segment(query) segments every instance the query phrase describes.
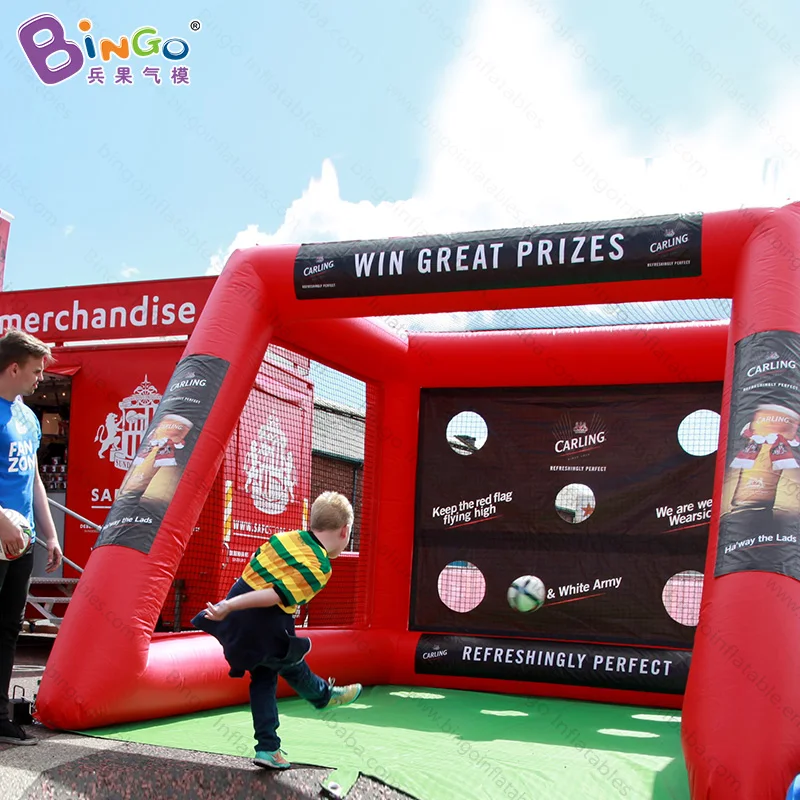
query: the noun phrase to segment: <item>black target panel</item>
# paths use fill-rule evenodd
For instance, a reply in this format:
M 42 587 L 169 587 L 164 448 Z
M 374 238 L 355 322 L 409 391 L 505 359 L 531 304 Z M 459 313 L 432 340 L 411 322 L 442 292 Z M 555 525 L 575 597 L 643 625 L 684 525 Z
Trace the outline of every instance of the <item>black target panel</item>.
M 412 598 L 410 626 L 413 630 L 549 638 L 690 648 L 697 619 L 710 520 L 722 384 L 712 383 L 592 387 L 422 390 Z M 548 589 L 544 607 L 530 614 L 511 609 L 505 595 L 513 579 L 526 574 L 538 575 Z

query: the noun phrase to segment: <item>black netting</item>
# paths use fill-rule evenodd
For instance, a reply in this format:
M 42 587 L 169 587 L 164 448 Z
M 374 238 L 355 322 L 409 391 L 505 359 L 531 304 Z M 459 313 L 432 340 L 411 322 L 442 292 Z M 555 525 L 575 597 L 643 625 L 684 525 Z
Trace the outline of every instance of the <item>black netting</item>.
M 333 562 L 333 575 L 320 596 L 297 612 L 297 625 L 311 627 L 360 625 L 366 620 L 366 560 L 369 542 L 367 505 L 372 501 L 374 432 L 366 432 L 367 384 L 280 347 L 271 345 L 231 438 L 223 460 L 180 565 L 173 586 L 163 606 L 158 629 L 170 631 L 191 630 L 190 619 L 210 602 L 224 597 L 260 543 L 279 531 L 307 528 L 310 506 L 321 491 L 336 490 L 349 498 L 356 514 L 349 549 Z

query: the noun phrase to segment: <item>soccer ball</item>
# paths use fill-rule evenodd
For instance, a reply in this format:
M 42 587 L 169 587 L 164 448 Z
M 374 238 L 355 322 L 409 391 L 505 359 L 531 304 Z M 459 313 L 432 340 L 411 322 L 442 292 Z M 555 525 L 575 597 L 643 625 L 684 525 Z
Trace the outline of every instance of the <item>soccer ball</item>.
M 547 590 L 539 577 L 531 575 L 525 575 L 515 579 L 508 589 L 507 594 L 507 600 L 512 609 L 522 612 L 528 612 L 536 610 L 544 604 Z
M 10 521 L 18 526 L 22 531 L 23 537 L 26 542 L 25 549 L 17 556 L 10 556 L 1 545 L 0 548 L 0 560 L 15 560 L 28 552 L 31 546 L 32 532 L 28 520 L 20 513 L 12 509 L 0 508 L 0 511 L 7 516 Z

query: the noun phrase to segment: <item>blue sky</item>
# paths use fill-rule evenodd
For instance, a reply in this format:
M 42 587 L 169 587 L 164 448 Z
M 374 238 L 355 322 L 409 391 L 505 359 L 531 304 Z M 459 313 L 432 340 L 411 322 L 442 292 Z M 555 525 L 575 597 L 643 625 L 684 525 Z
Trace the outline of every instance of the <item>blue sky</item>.
M 382 14 L 367 1 L 342 4 L 325 27 L 323 15 L 313 16 L 316 3 L 238 3 L 226 14 L 214 3 L 137 3 L 136 13 L 105 2 L 4 5 L 0 11 L 0 62 L 7 96 L 1 160 L 20 179 L 17 190 L 6 180 L 0 181 L 0 205 L 15 215 L 9 247 L 8 277 L 17 288 L 88 282 L 95 251 L 113 280 L 125 264 L 140 270 L 138 277 L 149 278 L 204 274 L 212 254 L 228 245 L 238 231 L 253 222 L 268 230 L 278 228 L 285 212 L 329 157 L 340 166 L 343 194 L 359 200 L 371 191 L 357 176 L 374 176 L 398 198 L 410 195 L 418 167 L 419 134 L 412 119 L 398 116 L 385 92 L 385 83 L 400 82 L 423 105 L 432 102 L 437 74 L 446 66 L 446 53 L 439 51 L 435 34 L 423 32 L 409 7 Z M 88 86 L 81 75 L 53 89 L 39 86 L 16 41 L 16 27 L 30 15 L 54 12 L 72 32 L 82 13 L 91 18 L 95 32 L 118 36 L 146 24 L 190 41 L 190 85 Z M 185 224 L 167 222 L 157 207 L 165 199 Z M 188 29 L 193 18 L 204 25 L 196 35 Z M 137 191 L 132 183 L 139 178 L 146 185 Z
M 97 0 L 35 3 L 9 2 L 0 7 L 0 73 L 4 90 L 0 158 L 0 206 L 13 214 L 5 285 L 14 289 L 196 275 L 219 269 L 233 245 L 393 235 L 720 208 L 797 199 L 800 134 L 795 88 L 800 75 L 799 9 L 787 0 L 706 2 L 635 0 L 606 5 L 567 0 L 403 0 L 387 5 L 358 0 L 294 0 L 229 4 L 137 2 L 135 11 Z M 190 86 L 152 85 L 138 74 L 145 61 L 135 58 L 134 87 L 108 84 L 88 86 L 85 72 L 58 86 L 40 85 L 15 39 L 18 24 L 40 12 L 58 15 L 74 39 L 81 16 L 92 19 L 94 35 L 118 37 L 146 24 L 190 42 Z

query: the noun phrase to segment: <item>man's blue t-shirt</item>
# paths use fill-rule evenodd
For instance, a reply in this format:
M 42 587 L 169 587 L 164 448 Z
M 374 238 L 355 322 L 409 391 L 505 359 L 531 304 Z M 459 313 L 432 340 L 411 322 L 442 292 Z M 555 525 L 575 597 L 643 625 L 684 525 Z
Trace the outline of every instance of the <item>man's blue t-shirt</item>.
M 0 506 L 18 511 L 29 521 L 31 528 L 35 534 L 33 506 L 33 487 L 37 466 L 36 458 L 41 439 L 41 428 L 38 420 L 33 411 L 18 398 L 13 403 L 0 397 Z

